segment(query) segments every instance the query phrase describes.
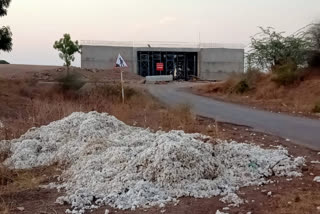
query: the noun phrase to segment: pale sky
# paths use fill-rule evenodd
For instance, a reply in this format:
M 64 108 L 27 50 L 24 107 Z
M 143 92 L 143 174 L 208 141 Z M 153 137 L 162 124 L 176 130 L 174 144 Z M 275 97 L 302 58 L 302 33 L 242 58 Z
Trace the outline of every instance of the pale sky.
M 248 44 L 251 35 L 257 33 L 259 26 L 271 26 L 280 31 L 291 33 L 304 26 L 320 19 L 320 0 L 118 0 L 114 1 L 98 0 L 12 0 L 7 17 L 0 18 L 0 25 L 9 25 L 13 33 L 13 51 L 9 53 L 0 52 L 0 59 L 4 59 L 13 64 L 27 64 L 60 65 L 64 63 L 59 59 L 57 51 L 53 49 L 53 43 L 65 33 L 70 33 L 73 39 L 80 40 L 137 41 L 166 41 L 199 42 L 199 31 L 201 35 L 201 42 L 228 43 L 237 43 Z M 80 55 L 73 65 L 80 66 Z

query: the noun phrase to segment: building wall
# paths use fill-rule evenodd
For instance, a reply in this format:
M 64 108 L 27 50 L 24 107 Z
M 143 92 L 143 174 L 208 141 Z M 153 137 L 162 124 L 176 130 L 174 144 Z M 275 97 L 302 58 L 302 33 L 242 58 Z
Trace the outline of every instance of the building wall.
M 138 72 L 137 66 L 137 51 L 153 51 L 194 52 L 198 52 L 198 70 L 200 79 L 207 80 L 225 80 L 231 72 L 244 72 L 244 49 L 226 49 L 220 48 L 208 49 L 186 48 L 140 48 L 124 47 L 102 46 L 82 46 L 81 66 L 83 68 L 112 69 L 115 65 L 116 59 L 119 53 L 125 60 L 129 67 L 127 70 L 136 73 Z
M 82 68 L 87 68 L 94 69 L 92 68 L 101 69 L 112 69 L 115 65 L 119 52 L 121 55 L 125 60 L 129 67 L 128 70 L 133 72 L 133 48 L 127 47 L 119 47 L 99 46 L 83 46 L 82 48 L 81 65 Z
M 200 72 L 199 77 L 204 80 L 223 80 L 227 78 L 230 73 L 235 72 L 244 72 L 244 49 L 230 49 L 216 48 L 214 49 L 202 49 L 199 53 L 199 67 Z

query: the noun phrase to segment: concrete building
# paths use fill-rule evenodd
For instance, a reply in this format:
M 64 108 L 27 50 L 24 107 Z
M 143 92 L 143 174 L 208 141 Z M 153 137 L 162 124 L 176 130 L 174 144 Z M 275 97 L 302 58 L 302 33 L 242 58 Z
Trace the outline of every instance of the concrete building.
M 227 45 L 203 43 L 199 44 L 193 43 L 180 43 L 158 42 L 111 42 L 89 41 L 81 41 L 82 46 L 81 67 L 84 68 L 110 69 L 114 67 L 119 53 L 129 66 L 128 70 L 143 76 L 172 75 L 177 79 L 184 79 L 188 80 L 192 77 L 197 77 L 204 80 L 223 80 L 232 72 L 244 72 L 244 49 L 242 45 Z

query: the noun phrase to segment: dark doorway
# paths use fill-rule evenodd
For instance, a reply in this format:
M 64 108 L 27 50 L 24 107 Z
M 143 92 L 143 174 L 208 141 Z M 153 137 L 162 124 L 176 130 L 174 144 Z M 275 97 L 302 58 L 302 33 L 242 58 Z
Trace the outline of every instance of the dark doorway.
M 175 79 L 181 79 L 188 80 L 193 77 L 196 77 L 198 73 L 197 68 L 198 56 L 196 52 L 166 52 L 144 51 L 138 51 L 138 74 L 142 76 L 167 75 L 174 75 Z M 157 63 L 163 63 L 164 67 L 164 71 L 157 71 L 156 67 Z

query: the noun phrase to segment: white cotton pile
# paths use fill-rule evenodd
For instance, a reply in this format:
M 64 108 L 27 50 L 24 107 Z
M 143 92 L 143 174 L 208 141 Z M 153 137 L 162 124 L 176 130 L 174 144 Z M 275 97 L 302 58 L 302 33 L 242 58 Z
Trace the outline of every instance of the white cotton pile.
M 0 121 L 0 129 L 6 128 L 5 127 L 1 120 Z
M 221 212 L 218 210 L 217 209 L 216 214 L 229 214 L 227 213 Z
M 154 133 L 149 130 L 130 126 L 105 113 L 89 112 L 91 113 L 74 113 L 68 117 L 39 128 L 31 130 L 19 138 L 11 142 L 11 157 L 5 161 L 6 165 L 18 169 L 23 169 L 49 165 L 56 163 L 67 166 L 61 177 L 63 184 L 49 185 L 65 191 L 65 196 L 58 198 L 57 202 L 71 204 L 74 213 L 83 213 L 87 209 L 91 209 L 106 205 L 121 209 L 131 209 L 161 205 L 171 202 L 182 196 L 189 196 L 199 198 L 210 197 L 220 195 L 227 196 L 244 186 L 257 185 L 267 182 L 266 178 L 272 176 L 300 176 L 300 168 L 305 162 L 303 158 L 291 158 L 286 150 L 282 148 L 267 150 L 254 145 L 223 142 L 219 141 L 216 145 L 202 142 L 207 137 L 199 134 L 187 134 L 181 131 L 161 132 Z M 236 203 L 240 201 L 233 202 L 228 200 L 228 203 Z
M 315 177 L 313 181 L 316 182 L 320 183 L 320 176 L 316 176 L 318 177 Z

